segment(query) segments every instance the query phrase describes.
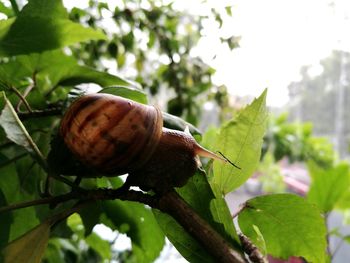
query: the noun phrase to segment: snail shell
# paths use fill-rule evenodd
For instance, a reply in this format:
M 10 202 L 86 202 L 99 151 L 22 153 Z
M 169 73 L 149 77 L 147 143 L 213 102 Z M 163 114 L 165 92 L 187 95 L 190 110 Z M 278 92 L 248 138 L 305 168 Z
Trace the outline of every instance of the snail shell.
M 160 110 L 154 107 L 140 104 L 130 100 L 116 96 L 107 94 L 92 94 L 83 96 L 76 100 L 66 112 L 62 120 L 61 125 L 60 132 L 68 148 L 85 164 L 103 173 L 118 175 L 124 174 L 130 171 L 135 170 L 144 165 L 152 155 L 157 146 L 161 136 L 163 123 L 162 116 Z
M 227 160 L 201 147 L 189 133 L 163 128 L 163 122 L 160 110 L 154 107 L 140 104 L 130 100 L 109 94 L 93 94 L 83 96 L 76 100 L 67 110 L 61 122 L 60 133 L 68 147 L 79 160 L 87 166 L 92 168 L 100 174 L 115 176 L 128 173 L 128 184 L 138 186 L 143 190 L 154 189 L 159 192 L 184 185 L 195 172 L 200 164 L 198 155 L 225 161 Z M 97 176 L 93 173 L 85 176 Z

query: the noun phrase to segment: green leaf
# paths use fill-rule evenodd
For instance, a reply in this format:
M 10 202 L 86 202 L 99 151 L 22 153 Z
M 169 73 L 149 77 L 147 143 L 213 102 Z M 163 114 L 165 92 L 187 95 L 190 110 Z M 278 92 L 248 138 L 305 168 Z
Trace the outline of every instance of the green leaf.
M 84 225 L 85 231 L 85 237 L 90 235 L 91 234 L 94 227 L 94 226 L 100 222 L 100 216 L 102 212 L 102 210 L 100 202 L 94 202 L 94 203 L 87 205 L 89 206 L 84 206 L 83 209 L 81 209 L 79 213 L 81 217 L 82 221 Z
M 70 66 L 69 71 L 65 72 L 65 75 L 61 77 L 59 84 L 62 85 L 75 85 L 83 83 L 89 83 L 89 82 L 98 84 L 103 87 L 113 86 L 128 87 L 132 87 L 140 89 L 139 84 L 131 82 L 121 77 L 104 72 L 101 72 L 94 69 L 86 66 L 81 66 L 75 65 L 71 67 Z M 77 64 L 76 60 L 74 64 Z
M 190 178 L 186 185 L 178 190 L 179 193 L 190 206 L 206 221 L 235 247 L 239 247 L 237 240 L 238 240 L 231 215 L 224 199 L 215 197 L 205 177 L 205 173 L 199 171 L 191 178 Z M 167 237 L 182 255 L 184 257 L 191 262 L 215 262 L 211 255 L 191 236 L 171 217 L 157 210 L 153 210 L 157 220 Z
M 331 211 L 341 199 L 345 196 L 348 191 L 350 182 L 350 173 L 349 164 L 345 162 L 338 164 L 337 166 L 326 169 L 321 168 L 314 163 L 309 161 L 308 167 L 312 180 L 309 191 L 307 197 L 310 202 L 314 203 L 325 213 Z
M 86 239 L 87 244 L 93 249 L 100 254 L 101 258 L 105 260 L 111 260 L 112 255 L 110 243 L 106 240 L 102 239 L 100 236 L 95 233 L 91 233 Z
M 0 248 L 1 248 L 8 243 L 10 235 L 10 231 L 12 220 L 13 222 L 12 215 L 9 213 L 2 213 L 0 217 Z M 0 207 L 4 207 L 4 206 L 8 205 L 6 201 L 5 195 L 3 193 L 0 187 Z M 1 263 L 1 259 L 0 261 Z
M 42 109 L 46 107 L 48 98 L 52 103 L 56 100 L 64 100 L 69 90 L 60 86 L 72 86 L 84 83 L 96 83 L 103 87 L 116 85 L 124 87 L 137 88 L 137 84 L 131 82 L 120 77 L 103 72 L 84 66 L 80 66 L 75 58 L 64 54 L 61 50 L 53 50 L 40 53 L 19 56 L 11 59 L 8 63 L 0 64 L 0 78 L 6 86 L 24 87 L 23 81 L 35 77 L 35 87 L 26 98 L 33 109 Z M 17 96 L 12 95 L 8 98 L 15 102 L 19 100 Z M 29 81 L 25 86 L 31 85 Z
M 266 244 L 265 240 L 259 228 L 255 225 L 253 225 L 253 228 L 256 234 L 256 240 L 255 238 L 257 245 L 257 247 L 259 247 L 262 254 L 265 256 L 267 255 Z
M 215 161 L 214 164 L 214 175 L 210 183 L 217 186 L 224 195 L 235 189 L 244 183 L 252 174 L 255 170 L 259 162 L 262 144 L 267 122 L 267 112 L 265 103 L 267 90 L 265 90 L 259 98 L 254 100 L 252 104 L 243 109 L 237 118 L 229 122 L 222 127 L 216 142 L 216 149 L 222 152 L 229 159 L 242 169 L 239 170 L 231 165 Z
M 2 251 L 4 259 L 4 263 L 24 263 L 22 262 L 31 263 L 40 263 L 43 256 L 48 243 L 50 231 L 51 224 L 46 221 L 39 225 L 19 238 L 15 240 L 6 246 Z
M 228 16 L 232 17 L 232 6 L 226 6 L 225 9 Z
M 14 14 L 13 10 L 9 7 L 5 6 L 4 3 L 0 2 L 0 13 L 2 13 L 9 17 L 15 16 L 14 15 Z
M 258 227 L 265 240 L 266 244 L 267 253 L 275 257 L 283 259 L 287 259 L 291 256 L 300 256 L 304 258 L 309 262 L 315 262 L 320 263 L 325 262 L 326 240 L 326 229 L 324 219 L 317 208 L 298 196 L 290 194 L 276 194 L 272 195 L 260 196 L 252 199 L 246 202 L 245 207 L 238 217 L 239 225 L 243 233 L 247 236 L 257 245 L 260 243 L 256 241 L 257 234 L 253 227 L 254 224 Z
M 7 216 L 11 216 L 12 220 L 10 226 L 5 224 L 1 226 L 3 233 L 10 231 L 8 241 L 12 241 L 25 233 L 30 229 L 36 226 L 39 222 L 36 216 L 34 207 L 29 207 L 27 208 L 15 210 L 6 214 L 1 214 L 0 217 L 5 219 Z M 2 194 L 3 194 L 7 204 L 17 203 L 33 199 L 33 196 L 27 194 L 23 191 L 19 191 L 20 187 L 21 187 L 18 175 L 14 164 L 0 168 L 0 187 Z
M 158 222 L 166 236 L 184 258 L 188 261 L 192 263 L 211 263 L 216 261 L 207 251 L 203 250 L 203 247 L 184 230 L 172 217 L 157 210 L 153 210 L 154 214 L 156 217 Z
M 5 56 L 9 56 L 39 52 L 55 49 L 76 43 L 90 40 L 103 39 L 107 38 L 101 31 L 97 31 L 90 28 L 86 28 L 79 24 L 70 21 L 61 1 L 57 0 L 45 0 L 47 1 L 32 0 L 24 7 L 17 17 L 14 22 L 0 21 L 0 55 Z
M 0 100 L 4 100 L 5 106 L 0 116 L 0 124 L 5 131 L 7 138 L 19 145 L 23 147 L 37 159 L 40 164 L 44 167 L 46 167 L 46 162 L 44 157 L 34 142 L 24 126 L 18 117 L 13 107 L 7 98 L 4 92 L 0 92 Z
M 146 208 L 143 204 L 127 201 L 114 200 L 116 201 L 109 201 L 103 202 L 103 209 L 107 217 L 112 221 L 114 225 L 119 231 L 124 232 L 131 238 L 133 251 L 136 251 L 137 262 L 143 263 L 153 262 L 159 255 L 164 245 L 164 235 L 158 225 L 150 209 Z
M 119 96 L 138 102 L 143 104 L 147 104 L 148 100 L 147 101 L 147 96 L 145 92 L 141 90 L 133 88 L 117 87 L 108 87 L 101 90 L 100 93 L 106 93 L 115 95 Z

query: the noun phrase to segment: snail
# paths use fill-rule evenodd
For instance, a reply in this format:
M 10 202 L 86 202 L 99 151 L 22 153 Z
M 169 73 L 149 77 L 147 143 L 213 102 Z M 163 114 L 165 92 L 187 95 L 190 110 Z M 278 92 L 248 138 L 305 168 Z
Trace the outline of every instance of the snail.
M 153 189 L 158 191 L 183 186 L 196 171 L 200 164 L 198 156 L 212 158 L 226 162 L 229 160 L 201 147 L 189 133 L 168 129 L 163 126 L 162 113 L 158 108 L 138 103 L 121 97 L 108 94 L 97 93 L 83 96 L 74 101 L 62 118 L 60 129 L 60 134 L 70 151 L 86 166 L 107 176 L 116 176 L 128 173 L 127 182 L 131 185 L 139 186 L 143 190 Z

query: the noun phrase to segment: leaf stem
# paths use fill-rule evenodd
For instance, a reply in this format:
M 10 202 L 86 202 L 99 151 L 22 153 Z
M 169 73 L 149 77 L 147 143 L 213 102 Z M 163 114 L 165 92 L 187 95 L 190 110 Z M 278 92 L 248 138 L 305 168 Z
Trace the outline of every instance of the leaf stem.
M 2 213 L 18 209 L 34 206 L 39 205 L 50 204 L 52 205 L 60 203 L 77 198 L 80 196 L 75 192 L 70 192 L 70 193 L 62 195 L 51 197 L 43 198 L 14 204 L 9 205 L 4 207 L 0 207 L 0 213 Z
M 11 5 L 14 12 L 16 16 L 19 14 L 19 8 L 17 4 L 16 0 L 10 0 Z
M 20 101 L 18 103 L 16 107 L 16 112 L 18 112 L 21 105 L 21 103 L 23 103 L 28 111 L 31 112 L 32 112 L 32 110 L 29 104 L 25 98 L 25 95 L 22 95 L 20 91 L 18 89 L 11 85 L 10 88 L 20 99 Z

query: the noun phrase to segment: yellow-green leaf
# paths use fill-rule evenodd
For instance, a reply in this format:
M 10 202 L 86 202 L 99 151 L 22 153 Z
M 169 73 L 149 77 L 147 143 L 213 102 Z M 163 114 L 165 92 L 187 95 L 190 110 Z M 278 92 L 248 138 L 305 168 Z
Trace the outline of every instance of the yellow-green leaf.
M 229 159 L 242 169 L 238 169 L 228 164 L 224 164 L 221 162 L 214 162 L 214 175 L 210 183 L 211 183 L 214 188 L 218 188 L 222 194 L 226 194 L 243 184 L 252 174 L 255 170 L 259 162 L 264 133 L 265 134 L 267 122 L 267 112 L 265 103 L 267 91 L 266 89 L 259 98 L 254 100 L 250 105 L 243 109 L 237 118 L 232 120 L 222 127 L 217 138 L 215 149 L 221 151 Z
M 33 229 L 17 239 L 10 243 L 4 248 L 2 252 L 4 260 L 4 263 L 40 263 L 43 256 L 48 243 L 50 231 L 50 222 L 46 221 Z

